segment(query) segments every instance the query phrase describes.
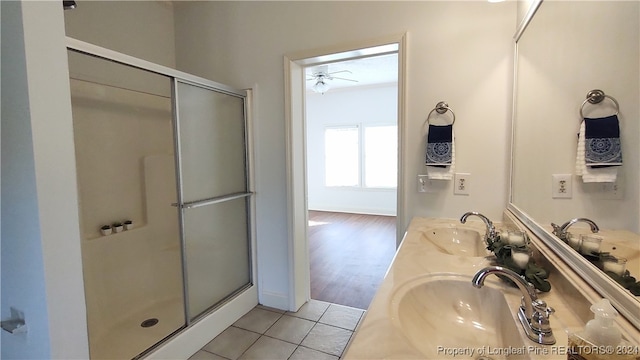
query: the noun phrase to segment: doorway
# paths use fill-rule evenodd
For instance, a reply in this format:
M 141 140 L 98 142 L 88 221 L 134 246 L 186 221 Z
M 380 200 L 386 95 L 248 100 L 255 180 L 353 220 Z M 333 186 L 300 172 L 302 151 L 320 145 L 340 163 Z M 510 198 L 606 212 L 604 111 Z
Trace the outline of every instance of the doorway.
M 306 140 L 307 189 L 309 225 L 308 234 L 311 293 L 311 299 L 366 309 L 382 279 L 395 251 L 395 219 L 397 204 L 397 183 L 398 53 L 391 53 L 306 67 L 305 118 Z
M 405 35 L 399 35 L 348 46 L 336 47 L 332 51 L 325 49 L 312 52 L 308 51 L 285 56 L 285 85 L 287 145 L 288 197 L 290 264 L 290 310 L 295 311 L 310 299 L 310 267 L 308 229 L 309 220 L 307 194 L 309 176 L 307 172 L 307 155 L 305 111 L 306 102 L 305 91 L 306 78 L 305 69 L 309 67 L 388 54 L 398 54 L 397 72 L 398 76 L 397 107 L 397 129 L 398 149 L 397 160 L 398 168 L 397 177 L 396 224 L 404 224 L 404 202 L 402 159 L 405 151 L 402 143 L 404 124 L 403 108 L 404 94 L 403 88 L 405 69 L 404 63 Z M 396 245 L 401 239 L 401 230 L 396 225 Z

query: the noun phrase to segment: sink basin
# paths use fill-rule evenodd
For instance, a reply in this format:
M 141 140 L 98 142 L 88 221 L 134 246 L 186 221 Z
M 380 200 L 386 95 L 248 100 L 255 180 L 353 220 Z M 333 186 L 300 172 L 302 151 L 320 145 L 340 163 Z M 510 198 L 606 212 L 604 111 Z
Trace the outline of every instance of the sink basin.
M 453 354 L 446 352 L 455 349 L 467 349 L 467 353 L 463 354 L 458 353 L 455 358 L 481 359 L 486 356 L 492 359 L 530 359 L 524 350 L 527 344 L 520 338 L 514 314 L 509 308 L 502 292 L 488 285 L 481 288 L 474 288 L 471 283 L 471 278 L 447 275 L 435 276 L 431 275 L 414 280 L 400 287 L 391 298 L 391 317 L 394 325 L 400 329 L 411 345 L 429 359 L 441 359 L 454 358 Z M 481 348 L 485 349 L 483 355 L 479 352 Z
M 459 227 L 439 227 L 426 230 L 422 232 L 423 241 L 429 242 L 433 244 L 439 252 L 451 255 L 474 257 L 483 257 L 490 254 L 486 247 L 483 237 L 478 231 Z

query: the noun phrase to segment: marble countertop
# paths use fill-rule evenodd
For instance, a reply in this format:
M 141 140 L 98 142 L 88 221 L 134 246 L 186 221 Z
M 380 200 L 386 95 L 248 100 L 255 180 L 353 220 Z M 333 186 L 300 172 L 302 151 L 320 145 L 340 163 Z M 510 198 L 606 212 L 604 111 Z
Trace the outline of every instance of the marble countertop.
M 458 228 L 476 230 L 481 234 L 485 234 L 485 226 L 482 222 L 469 220 L 465 225 L 454 219 L 414 218 L 411 223 L 384 280 L 359 326 L 342 359 L 424 359 L 425 355 L 414 347 L 399 327 L 395 325 L 391 315 L 391 303 L 393 295 L 405 284 L 426 274 L 435 275 L 457 275 L 469 280 L 479 270 L 491 264 L 491 257 L 467 257 L 445 254 L 438 250 L 435 245 L 424 239 L 424 234 L 438 228 L 454 226 Z M 486 278 L 486 285 L 498 289 L 504 293 L 513 318 L 506 318 L 501 320 L 515 322 L 525 345 L 527 356 L 532 359 L 551 359 L 566 358 L 566 354 L 559 353 L 567 348 L 567 329 L 575 330 L 583 327 L 584 323 L 572 310 L 571 304 L 566 303 L 557 292 L 541 293 L 538 297 L 556 310 L 550 320 L 558 343 L 552 346 L 538 345 L 527 338 L 515 314 L 520 304 L 521 294 L 519 290 L 508 286 L 493 275 Z M 441 359 L 462 358 L 442 353 Z M 497 229 L 504 229 L 503 225 L 495 223 Z M 465 343 L 458 346 L 464 347 Z M 493 359 L 503 358 L 498 356 Z

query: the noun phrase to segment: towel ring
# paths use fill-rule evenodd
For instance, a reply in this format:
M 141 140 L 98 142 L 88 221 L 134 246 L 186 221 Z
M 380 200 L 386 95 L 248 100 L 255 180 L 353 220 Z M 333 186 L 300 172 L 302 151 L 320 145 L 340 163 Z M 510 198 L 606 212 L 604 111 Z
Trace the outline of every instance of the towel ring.
M 435 110 L 438 114 L 444 114 L 448 111 L 450 111 L 453 117 L 451 125 L 455 124 L 455 114 L 446 102 L 442 101 L 437 103 L 435 108 L 430 111 L 428 115 L 426 120 L 426 124 L 429 124 L 429 119 L 432 114 Z
M 586 98 L 582 104 L 580 108 L 581 122 L 582 122 L 584 118 L 583 109 L 587 103 L 593 104 L 597 104 L 601 102 L 606 98 L 610 99 L 615 105 L 616 111 L 614 115 L 618 115 L 619 111 L 619 105 L 616 99 L 610 96 L 605 94 L 602 90 L 595 89 L 588 92 Z

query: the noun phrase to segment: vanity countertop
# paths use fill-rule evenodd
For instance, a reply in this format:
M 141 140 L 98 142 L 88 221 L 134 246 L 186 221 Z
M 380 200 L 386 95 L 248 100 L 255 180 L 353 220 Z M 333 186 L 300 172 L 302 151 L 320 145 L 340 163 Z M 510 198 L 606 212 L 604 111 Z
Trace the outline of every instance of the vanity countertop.
M 384 279 L 348 347 L 343 359 L 424 359 L 425 355 L 414 347 L 404 333 L 394 322 L 391 309 L 394 294 L 406 283 L 426 275 L 449 274 L 461 275 L 468 280 L 471 288 L 471 277 L 479 270 L 491 264 L 491 257 L 467 257 L 445 254 L 439 251 L 433 243 L 424 240 L 424 234 L 439 228 L 455 226 L 459 229 L 473 229 L 484 235 L 486 225 L 479 221 L 470 221 L 461 225 L 457 219 L 414 218 L 411 222 L 406 234 Z M 567 340 L 566 329 L 581 329 L 585 324 L 572 310 L 571 304 L 567 304 L 553 288 L 550 292 L 539 294 L 539 298 L 557 311 L 551 315 L 550 320 L 557 342 L 554 346 L 542 346 L 528 340 L 515 314 L 520 304 L 521 294 L 519 290 L 508 286 L 493 275 L 486 278 L 486 285 L 500 289 L 505 295 L 512 318 L 505 318 L 500 320 L 515 322 L 525 345 L 523 351 L 527 354 L 522 358 L 541 359 L 553 359 L 566 358 Z M 443 352 L 440 359 L 453 359 L 454 355 L 448 355 Z M 478 356 L 477 349 L 467 349 L 467 351 L 475 350 L 474 359 Z M 448 323 L 444 322 L 438 325 L 446 328 Z M 499 351 L 502 349 L 484 349 L 485 353 L 489 350 Z M 498 230 L 504 228 L 499 224 L 495 224 Z M 490 356 L 495 359 L 505 358 L 501 356 Z M 470 358 L 459 354 L 456 358 Z M 459 344 L 459 348 L 464 348 L 466 344 Z M 553 287 L 553 273 L 550 281 Z M 424 336 L 429 336 L 428 328 Z

